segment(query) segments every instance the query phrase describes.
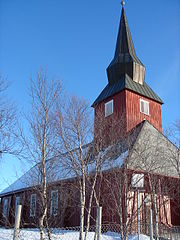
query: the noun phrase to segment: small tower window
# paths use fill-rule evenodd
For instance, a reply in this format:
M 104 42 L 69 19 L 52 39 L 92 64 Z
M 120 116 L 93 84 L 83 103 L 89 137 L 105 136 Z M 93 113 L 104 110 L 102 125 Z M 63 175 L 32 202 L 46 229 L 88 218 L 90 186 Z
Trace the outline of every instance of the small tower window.
M 145 114 L 148 115 L 149 115 L 149 102 L 142 99 L 140 99 L 140 112 Z
M 109 115 L 113 114 L 113 100 L 110 101 L 106 103 L 105 104 L 105 117 L 109 116 Z

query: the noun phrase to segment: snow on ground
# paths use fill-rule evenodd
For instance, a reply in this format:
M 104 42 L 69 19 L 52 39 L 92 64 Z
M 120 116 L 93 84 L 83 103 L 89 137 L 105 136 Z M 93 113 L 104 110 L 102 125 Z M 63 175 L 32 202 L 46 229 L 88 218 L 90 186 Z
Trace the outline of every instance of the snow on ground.
M 52 239 L 55 240 L 79 240 L 79 234 L 78 232 L 66 231 L 59 230 L 55 230 L 53 234 L 52 235 Z M 40 239 L 39 230 L 37 229 L 27 229 L 25 230 L 21 230 L 19 240 L 38 240 Z M 13 238 L 13 229 L 10 229 L 0 228 L 0 240 L 12 240 Z M 120 240 L 120 237 L 118 233 L 111 232 L 107 232 L 107 233 L 102 234 L 102 240 Z M 94 238 L 94 234 L 93 232 L 89 232 L 88 235 L 87 240 L 93 240 Z M 137 234 L 133 236 L 129 236 L 128 240 L 138 240 Z M 144 235 L 140 235 L 140 240 L 149 240 L 150 238 Z

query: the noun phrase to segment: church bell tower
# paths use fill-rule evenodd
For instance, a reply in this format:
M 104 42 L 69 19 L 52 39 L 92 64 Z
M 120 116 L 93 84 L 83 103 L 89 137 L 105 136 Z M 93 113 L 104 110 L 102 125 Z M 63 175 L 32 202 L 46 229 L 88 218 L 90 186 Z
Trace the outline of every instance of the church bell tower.
M 149 87 L 145 81 L 145 67 L 139 59 L 136 54 L 132 39 L 125 12 L 124 1 L 121 1 L 122 6 L 120 22 L 114 57 L 107 69 L 108 84 L 99 95 L 92 105 L 95 113 L 94 122 L 94 135 L 95 141 L 100 141 L 97 139 L 104 139 L 103 145 L 107 145 L 117 141 L 125 137 L 125 135 L 145 119 L 149 121 L 155 128 L 162 132 L 161 106 L 163 103 L 159 96 Z

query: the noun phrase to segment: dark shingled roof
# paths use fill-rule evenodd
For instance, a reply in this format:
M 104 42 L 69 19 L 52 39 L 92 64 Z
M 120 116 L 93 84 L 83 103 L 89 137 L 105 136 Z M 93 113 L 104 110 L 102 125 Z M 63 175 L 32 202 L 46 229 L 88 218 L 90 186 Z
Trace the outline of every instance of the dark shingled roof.
M 125 12 L 124 6 L 122 9 L 120 22 L 118 34 L 116 45 L 115 53 L 114 58 L 110 65 L 111 65 L 115 62 L 118 61 L 119 55 L 124 54 L 128 54 L 132 57 L 133 61 L 137 62 L 138 63 L 143 66 L 144 66 L 137 56 L 134 47 L 133 42 L 128 24 L 127 19 Z
M 98 97 L 94 102 L 92 105 L 92 107 L 101 102 L 109 97 L 110 97 L 125 89 L 127 89 L 139 94 L 162 104 L 163 104 L 163 102 L 159 96 L 144 82 L 144 84 L 142 85 L 134 81 L 126 74 L 124 75 L 122 75 L 121 79 L 113 84 L 108 84 L 103 90 Z

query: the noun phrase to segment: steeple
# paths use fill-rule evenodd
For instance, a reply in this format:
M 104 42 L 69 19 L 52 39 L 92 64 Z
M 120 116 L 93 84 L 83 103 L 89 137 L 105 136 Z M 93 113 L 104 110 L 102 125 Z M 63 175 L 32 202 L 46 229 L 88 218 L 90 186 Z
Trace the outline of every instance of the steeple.
M 142 84 L 144 83 L 144 78 L 145 70 L 144 66 L 138 58 L 135 51 L 133 43 L 126 16 L 124 6 L 124 1 L 121 1 L 122 7 L 122 9 L 120 23 L 116 46 L 114 57 L 107 69 L 107 72 L 109 84 L 112 84 L 120 80 L 121 76 L 125 74 L 128 74 L 130 78 L 134 81 L 139 83 Z
M 134 128 L 145 119 L 149 121 L 149 122 L 162 133 L 161 103 L 162 105 L 163 103 L 159 96 L 150 88 L 144 80 L 145 68 L 137 56 L 135 51 L 124 8 L 125 1 L 121 0 L 122 9 L 116 47 L 113 60 L 112 61 L 107 69 L 108 83 L 104 89 L 101 92 L 92 105 L 95 114 L 94 123 L 94 143 L 101 144 L 104 146 L 111 145 L 118 141 L 121 141 Z

